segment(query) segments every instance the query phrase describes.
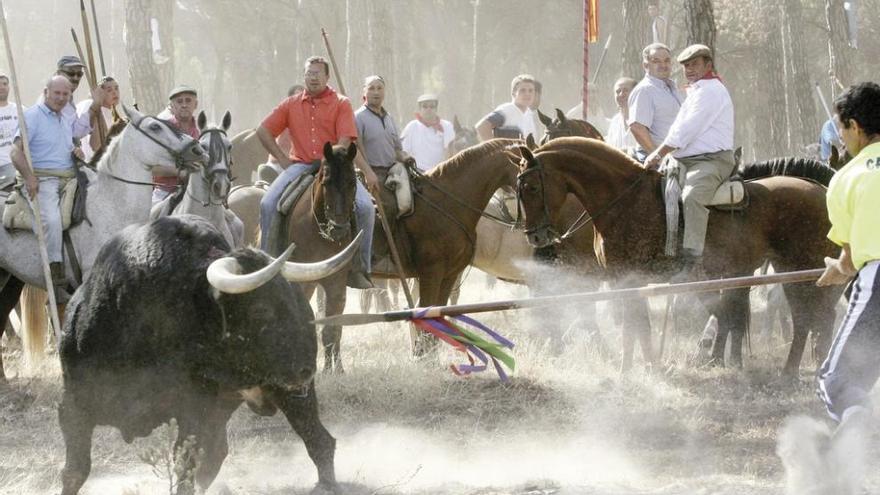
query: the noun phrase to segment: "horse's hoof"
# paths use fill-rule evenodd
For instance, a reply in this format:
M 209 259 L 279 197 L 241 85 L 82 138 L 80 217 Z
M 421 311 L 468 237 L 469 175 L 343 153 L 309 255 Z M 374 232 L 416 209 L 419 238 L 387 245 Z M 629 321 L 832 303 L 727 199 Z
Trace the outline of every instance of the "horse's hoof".
M 343 495 L 342 489 L 338 483 L 319 482 L 315 486 L 309 493 L 311 495 Z

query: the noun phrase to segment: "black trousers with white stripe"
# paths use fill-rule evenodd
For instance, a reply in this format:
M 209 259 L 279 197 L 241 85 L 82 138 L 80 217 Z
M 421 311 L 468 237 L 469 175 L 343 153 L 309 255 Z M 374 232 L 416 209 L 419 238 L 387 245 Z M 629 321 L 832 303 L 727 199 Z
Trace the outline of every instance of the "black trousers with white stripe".
M 862 267 L 854 281 L 846 314 L 818 375 L 818 394 L 825 404 L 829 414 L 835 421 L 840 421 L 845 410 L 853 406 L 869 406 L 869 393 L 880 375 L 880 272 L 880 261 L 871 261 Z

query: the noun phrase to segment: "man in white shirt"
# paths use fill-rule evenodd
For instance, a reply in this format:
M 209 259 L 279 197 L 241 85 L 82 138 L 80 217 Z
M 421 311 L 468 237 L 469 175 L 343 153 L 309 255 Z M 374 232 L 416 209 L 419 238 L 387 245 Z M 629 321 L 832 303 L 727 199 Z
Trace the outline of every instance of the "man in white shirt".
M 403 150 L 415 159 L 419 169 L 426 171 L 452 155 L 451 144 L 456 136 L 453 126 L 449 121 L 441 119 L 438 114 L 439 98 L 434 94 L 423 94 L 417 100 L 419 110 L 415 115 L 416 119 L 409 122 L 404 128 L 401 136 Z
M 609 144 L 619 149 L 624 150 L 635 148 L 637 144 L 626 123 L 629 111 L 628 103 L 629 95 L 637 83 L 634 79 L 627 77 L 621 77 L 614 83 L 614 93 L 618 111 L 609 121 L 608 131 L 605 137 L 605 141 Z
M 498 106 L 495 110 L 479 121 L 476 126 L 476 130 L 481 141 L 485 141 L 496 137 L 518 137 L 525 138 L 530 134 L 537 138 L 537 132 L 535 127 L 532 106 L 534 102 L 536 89 L 535 85 L 536 81 L 534 77 L 528 74 L 520 74 L 513 79 L 511 83 L 512 101 Z
M 0 74 L 0 189 L 1 189 L 15 182 L 15 170 L 11 160 L 10 153 L 12 148 L 14 137 L 18 129 L 18 120 L 16 104 L 8 101 L 8 97 L 10 88 L 9 83 L 9 78 L 4 74 Z
M 664 157 L 670 154 L 684 167 L 685 177 L 682 193 L 685 226 L 683 244 L 686 270 L 700 263 L 703 251 L 709 212 L 705 205 L 711 200 L 720 184 L 729 177 L 735 168 L 734 149 L 734 111 L 730 94 L 714 70 L 711 50 L 706 45 L 696 44 L 684 49 L 677 59 L 683 66 L 686 77 L 689 81 L 688 94 L 667 136 L 657 149 L 645 159 L 645 168 L 656 169 Z
M 683 98 L 670 78 L 672 70 L 671 52 L 667 46 L 659 43 L 653 43 L 644 48 L 642 52 L 645 75 L 632 91 L 628 100 L 629 112 L 627 123 L 632 134 L 638 145 L 637 155 L 642 159 L 655 150 L 658 145 L 665 139 L 678 113 Z
M 101 103 L 104 98 L 104 91 L 97 85 L 91 93 L 92 104 L 86 112 L 78 113 L 72 95 L 62 112 L 63 119 L 72 121 L 72 134 L 74 139 L 80 139 L 90 134 L 92 115 L 100 112 Z M 64 76 L 71 84 L 72 92 L 76 91 L 84 75 L 84 65 L 78 57 L 69 55 L 62 57 L 58 60 L 56 74 Z M 40 95 L 39 103 L 44 103 L 44 96 Z
M 100 113 L 96 114 L 92 114 L 92 132 L 82 138 L 81 145 L 85 158 L 84 161 L 90 162 L 96 151 L 102 148 L 104 143 L 100 142 L 99 133 L 93 131 L 98 126 L 98 117 L 104 120 L 103 127 L 104 132 L 109 131 L 113 123 L 113 108 L 119 103 L 120 97 L 118 82 L 112 76 L 106 76 L 98 81 L 99 86 L 104 90 L 104 98 L 100 105 Z M 78 115 L 87 114 L 92 106 L 93 102 L 91 98 L 82 101 L 76 105 L 76 110 Z

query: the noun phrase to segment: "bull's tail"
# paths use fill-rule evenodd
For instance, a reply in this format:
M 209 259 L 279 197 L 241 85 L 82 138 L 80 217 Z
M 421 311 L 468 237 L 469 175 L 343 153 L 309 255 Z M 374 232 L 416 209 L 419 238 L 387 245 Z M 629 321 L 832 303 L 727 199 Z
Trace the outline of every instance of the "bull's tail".
M 22 329 L 21 333 L 23 350 L 28 363 L 32 366 L 40 362 L 44 358 L 48 326 L 48 320 L 46 312 L 46 307 L 48 296 L 44 290 L 30 285 L 25 285 L 20 300 Z

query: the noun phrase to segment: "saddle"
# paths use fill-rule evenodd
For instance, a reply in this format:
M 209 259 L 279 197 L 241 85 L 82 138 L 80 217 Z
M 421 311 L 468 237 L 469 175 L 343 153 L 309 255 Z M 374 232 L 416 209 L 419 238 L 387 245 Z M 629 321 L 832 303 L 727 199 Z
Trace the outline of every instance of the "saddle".
M 63 231 L 85 219 L 85 198 L 87 191 L 88 179 L 84 172 L 78 170 L 66 176 L 59 177 L 62 182 L 60 208 Z M 33 231 L 33 213 L 29 204 L 22 191 L 24 187 L 23 179 L 18 175 L 13 189 L 6 198 L 2 216 L 2 225 L 8 230 L 22 230 Z
M 410 253 L 410 244 L 408 236 L 401 220 L 410 215 L 414 212 L 413 187 L 412 172 L 402 163 L 397 162 L 391 167 L 371 167 L 382 185 L 378 200 L 382 202 L 382 210 L 386 215 L 388 223 L 394 237 L 404 270 L 408 270 L 412 263 Z M 373 273 L 382 273 L 396 275 L 397 271 L 392 259 L 384 230 L 381 222 L 377 221 L 374 227 L 374 241 L 372 255 Z
M 310 164 L 309 169 L 288 184 L 280 196 L 271 220 L 266 244 L 268 252 L 273 257 L 279 256 L 286 249 L 289 236 L 288 228 L 289 220 L 288 216 L 299 200 L 308 189 L 314 181 L 321 164 L 319 159 Z

